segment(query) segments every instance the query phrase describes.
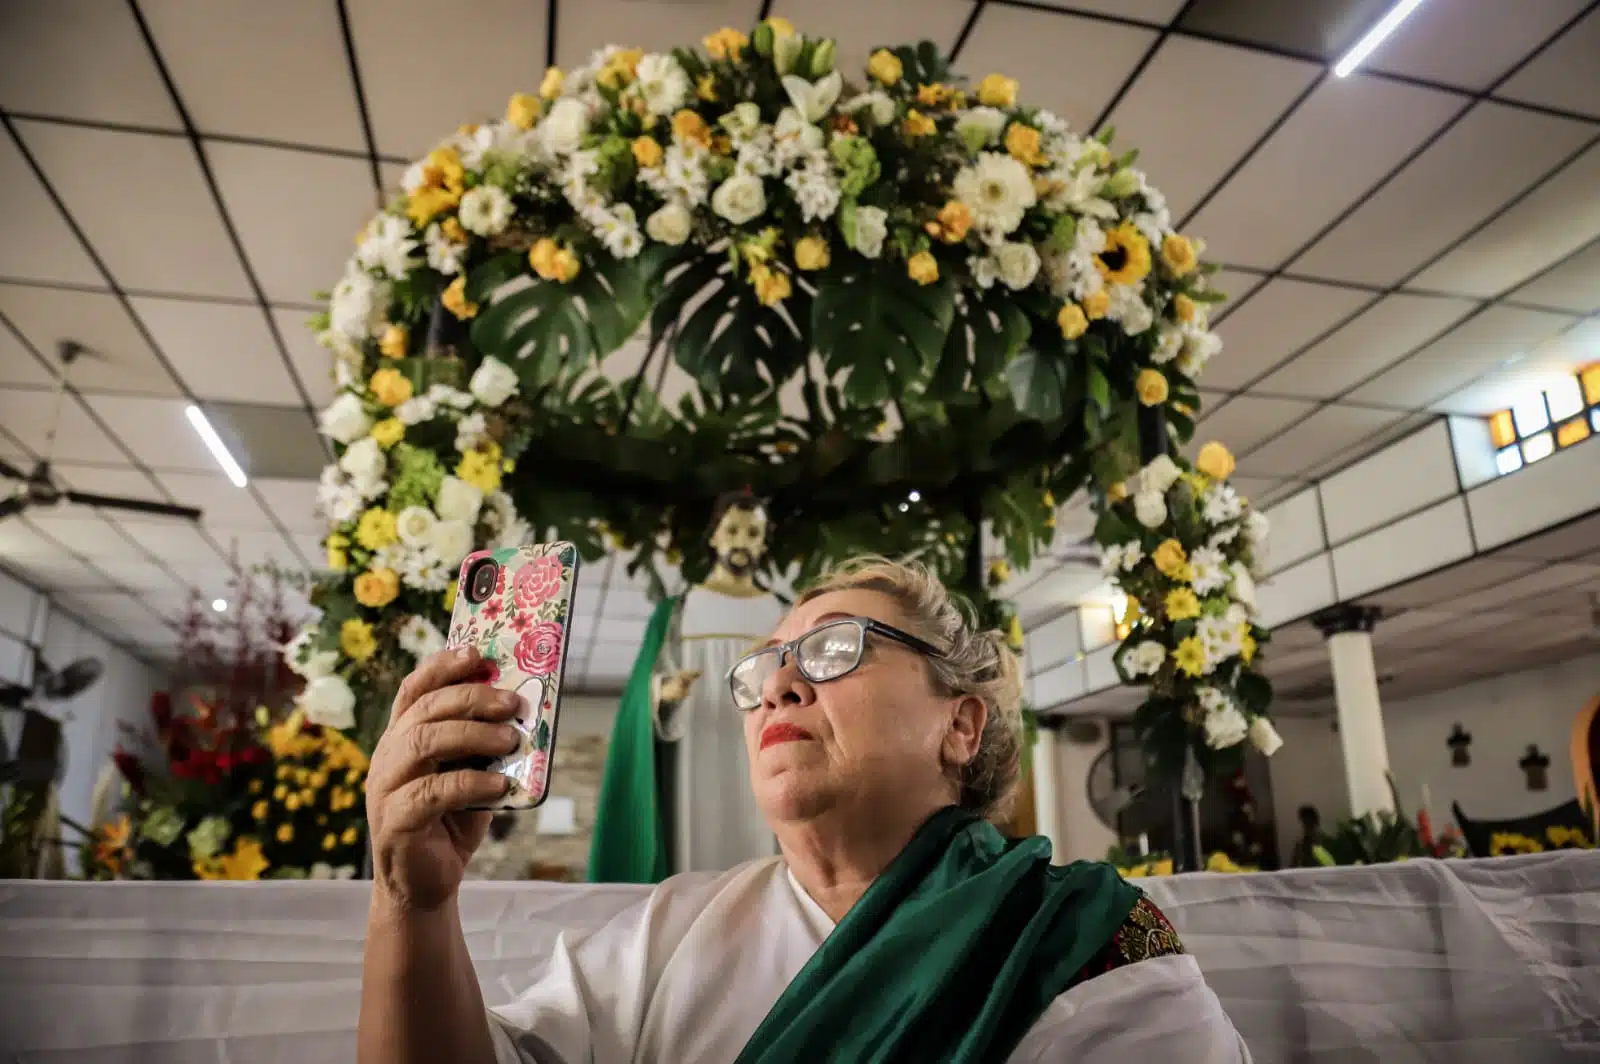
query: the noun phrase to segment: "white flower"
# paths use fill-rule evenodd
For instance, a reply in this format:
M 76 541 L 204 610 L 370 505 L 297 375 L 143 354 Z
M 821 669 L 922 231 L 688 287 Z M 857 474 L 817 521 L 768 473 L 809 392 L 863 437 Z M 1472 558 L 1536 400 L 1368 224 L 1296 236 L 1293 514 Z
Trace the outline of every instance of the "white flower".
M 1182 471 L 1168 455 L 1163 454 L 1158 456 L 1143 468 L 1138 475 L 1140 491 L 1152 491 L 1163 495 L 1182 477 Z
M 805 44 L 804 38 L 796 33 L 774 35 L 772 60 L 774 67 L 780 75 L 787 75 L 795 69 Z
M 355 695 L 346 682 L 336 674 L 330 674 L 310 681 L 296 702 L 309 722 L 337 730 L 347 729 L 355 725 Z
M 365 412 L 360 397 L 347 392 L 337 397 L 319 416 L 319 431 L 340 443 L 348 445 L 366 436 L 372 425 L 372 421 Z
M 1235 540 L 1241 531 L 1241 526 L 1237 524 L 1228 524 L 1218 529 L 1208 538 L 1207 545 L 1219 551 Z
M 794 108 L 786 108 L 781 111 L 773 130 L 775 146 L 774 159 L 780 167 L 794 166 L 823 149 L 825 138 L 821 128 L 806 121 L 802 114 Z
M 311 646 L 318 633 L 316 626 L 306 626 L 284 648 L 284 660 L 292 672 L 309 681 L 332 674 L 338 663 L 339 653 L 334 650 L 316 650 Z
M 1121 545 L 1121 569 L 1126 572 L 1134 569 L 1145 559 L 1141 544 L 1135 540 Z
M 807 123 L 817 123 L 827 116 L 838 99 L 843 87 L 843 77 L 837 70 L 814 82 L 810 82 L 803 78 L 792 75 L 784 76 L 780 81 L 794 108 Z
M 953 186 L 956 197 L 972 209 L 975 223 L 982 229 L 1009 234 L 1020 225 L 1026 210 L 1036 204 L 1036 194 L 1030 174 L 1023 164 L 1007 155 L 985 151 L 980 155 L 976 164 L 963 169 L 957 174 Z
M 1249 736 L 1250 740 L 1260 753 L 1269 757 L 1282 747 L 1283 741 L 1270 720 L 1263 716 L 1252 720 L 1249 727 Z
M 1148 529 L 1160 528 L 1168 519 L 1168 510 L 1162 494 L 1149 490 L 1145 490 L 1137 493 L 1134 497 L 1135 516 L 1142 526 Z
M 483 493 L 479 488 L 457 477 L 448 475 L 442 480 L 435 506 L 440 517 L 446 520 L 461 521 L 470 524 L 476 521 L 483 502 Z
M 995 144 L 1008 121 L 1007 115 L 998 109 L 987 107 L 977 107 L 967 111 L 956 123 L 955 132 L 965 143 L 982 146 Z
M 445 641 L 443 636 L 435 626 L 425 618 L 418 615 L 411 615 L 402 623 L 398 636 L 398 641 L 401 648 L 420 660 L 444 648 Z
M 444 520 L 435 523 L 430 535 L 429 544 L 438 555 L 440 563 L 446 566 L 453 567 L 459 564 L 473 548 L 473 528 L 468 522 L 461 520 Z
M 492 185 L 481 185 L 467 191 L 460 202 L 458 216 L 463 228 L 480 236 L 489 237 L 497 235 L 503 231 L 512 218 L 514 210 L 510 196 L 504 191 Z
M 431 510 L 422 506 L 411 506 L 403 509 L 397 516 L 397 530 L 400 541 L 408 547 L 418 548 L 429 544 L 437 519 Z
M 752 176 L 736 174 L 724 181 L 712 195 L 712 208 L 720 216 L 734 225 L 742 225 L 753 220 L 765 211 L 767 204 L 762 180 Z
M 503 362 L 492 356 L 487 356 L 472 375 L 469 384 L 469 391 L 478 401 L 492 408 L 498 407 L 518 391 L 518 379 L 514 371 Z
M 1153 675 L 1160 669 L 1166 658 L 1166 651 L 1164 646 L 1158 642 L 1146 640 L 1140 643 L 1123 654 L 1123 669 L 1132 677 Z
M 968 262 L 974 281 L 980 289 L 989 290 L 999 279 L 999 266 L 992 254 L 984 256 L 970 256 Z
M 1234 562 L 1229 569 L 1231 580 L 1231 591 L 1235 600 L 1252 612 L 1256 609 L 1257 602 L 1255 581 L 1248 569 L 1242 563 Z
M 339 460 L 339 466 L 366 495 L 363 485 L 373 483 L 381 479 L 386 469 L 386 458 L 379 444 L 369 436 L 361 439 L 349 445 Z
M 459 410 L 465 410 L 471 408 L 474 404 L 473 396 L 469 393 L 445 384 L 433 384 L 425 394 L 428 398 L 441 406 L 447 406 Z
M 340 524 L 353 520 L 363 507 L 363 496 L 350 482 L 336 464 L 324 468 L 320 479 L 317 500 L 317 510 L 328 522 Z
M 409 195 L 421 188 L 427 179 L 426 170 L 426 159 L 416 161 L 409 165 L 403 173 L 401 180 L 401 189 Z
M 1220 337 L 1204 328 L 1185 328 L 1183 347 L 1177 359 L 1177 367 L 1182 373 L 1191 378 L 1197 377 L 1210 359 L 1220 352 L 1222 345 Z
M 883 126 L 892 122 L 895 116 L 895 104 L 887 94 L 877 89 L 854 97 L 840 107 L 841 112 L 852 116 L 863 109 L 867 110 L 875 124 Z
M 641 96 L 649 113 L 658 116 L 672 114 L 681 107 L 687 98 L 690 86 L 688 75 L 674 57 L 669 55 L 651 54 L 642 58 L 638 65 L 635 85 Z
M 467 246 L 450 241 L 444 234 L 439 225 L 434 224 L 429 226 L 425 233 L 426 257 L 429 267 L 446 276 L 459 274 Z
M 607 210 L 595 211 L 591 223 L 605 248 L 614 258 L 625 259 L 637 256 L 643 250 L 643 241 L 633 208 L 625 203 L 620 203 Z
M 1214 525 L 1223 525 L 1236 520 L 1241 516 L 1243 505 L 1237 493 L 1230 485 L 1218 482 L 1208 487 L 1201 497 L 1202 514 L 1207 523 Z
M 650 187 L 665 198 L 680 200 L 690 207 L 700 206 L 706 202 L 709 194 L 709 177 L 705 165 L 710 154 L 695 142 L 675 143 L 666 150 L 662 167 L 642 171 L 641 178 Z
M 331 294 L 329 310 L 331 328 L 351 340 L 360 341 L 371 335 L 382 325 L 389 298 L 389 287 L 359 269 L 350 268 L 335 286 Z
M 510 496 L 501 490 L 487 497 L 484 522 L 490 537 L 485 546 L 492 550 L 524 545 L 531 537 L 531 529 L 516 513 Z
M 1242 653 L 1244 631 L 1241 623 L 1232 616 L 1204 616 L 1196 623 L 1196 633 L 1201 641 L 1207 657 L 1206 672 L 1210 672 L 1219 664 Z
M 1242 713 L 1230 703 L 1221 709 L 1207 713 L 1204 719 L 1205 736 L 1207 745 L 1214 749 L 1225 749 L 1236 745 L 1244 740 L 1248 732 L 1248 723 Z
M 587 107 L 579 100 L 572 98 L 563 98 L 556 101 L 538 127 L 543 145 L 552 155 L 565 156 L 578 151 L 589 128 L 590 116 Z
M 738 144 L 755 135 L 761 123 L 760 106 L 752 101 L 746 101 L 738 104 L 731 110 L 720 117 L 718 122 Z
M 1158 365 L 1163 365 L 1178 357 L 1184 347 L 1185 333 L 1181 327 L 1164 322 L 1159 330 L 1157 344 L 1151 355 L 1152 361 Z
M 811 221 L 824 220 L 832 216 L 840 202 L 841 190 L 825 157 L 819 164 L 808 165 L 805 169 L 792 172 L 784 182 L 794 193 L 796 203 L 800 206 L 804 220 Z
M 1222 589 L 1229 581 L 1230 575 L 1221 552 L 1209 547 L 1200 547 L 1189 556 L 1192 573 L 1191 585 L 1196 594 L 1204 596 Z
M 665 205 L 654 212 L 647 218 L 645 228 L 650 238 L 660 243 L 675 246 L 682 245 L 689 237 L 692 225 L 692 214 L 680 203 L 673 202 Z
M 399 280 L 407 276 L 415 262 L 411 255 L 418 245 L 408 221 L 404 218 L 382 212 L 374 218 L 367 227 L 357 248 L 356 259 L 366 269 L 380 269 L 392 279 Z
M 1035 248 L 1030 244 L 1013 242 L 1000 245 L 994 253 L 1000 279 L 1012 290 L 1021 290 L 1032 284 L 1040 269 L 1040 258 Z
M 436 551 L 430 544 L 413 549 L 399 544 L 383 548 L 375 554 L 374 564 L 397 572 L 406 586 L 425 591 L 440 591 L 447 586 L 454 573 L 454 567 L 445 565 Z
M 1061 213 L 1071 213 L 1079 217 L 1089 217 L 1115 220 L 1118 215 L 1117 207 L 1099 195 L 1107 178 L 1090 165 L 1074 171 L 1069 168 L 1053 169 L 1044 175 L 1050 190 L 1044 202 L 1051 210 Z
M 461 418 L 457 425 L 455 444 L 456 450 L 463 453 L 478 448 L 487 438 L 487 418 L 481 411 Z
M 1114 284 L 1109 287 L 1110 304 L 1106 315 L 1109 319 L 1119 322 L 1129 336 L 1138 336 L 1154 325 L 1154 313 L 1144 300 L 1142 283 L 1135 285 Z
M 1103 573 L 1107 575 L 1113 574 L 1121 569 L 1124 549 L 1124 545 L 1114 544 L 1109 546 L 1101 545 L 1100 550 L 1100 564 Z
M 1253 546 L 1258 547 L 1264 544 L 1270 529 L 1270 521 L 1264 514 L 1259 511 L 1252 510 L 1245 519 L 1244 526 L 1246 538 Z
M 852 245 L 854 250 L 870 260 L 880 257 L 887 232 L 887 213 L 881 208 L 867 206 L 858 208 L 855 214 L 855 233 Z
M 335 867 L 326 862 L 319 861 L 312 864 L 308 874 L 308 879 L 315 880 L 347 880 L 353 878 L 356 870 L 354 865 L 348 864 Z
M 417 424 L 433 419 L 437 413 L 437 403 L 431 398 L 425 395 L 415 395 L 395 408 L 395 416 L 404 424 L 408 426 Z

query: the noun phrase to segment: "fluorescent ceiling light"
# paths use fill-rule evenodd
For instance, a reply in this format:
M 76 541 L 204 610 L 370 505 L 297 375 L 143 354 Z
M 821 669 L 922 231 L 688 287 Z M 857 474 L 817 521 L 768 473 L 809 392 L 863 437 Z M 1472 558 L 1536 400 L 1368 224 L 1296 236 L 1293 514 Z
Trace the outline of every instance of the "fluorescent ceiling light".
M 245 473 L 231 454 L 204 414 L 197 405 L 191 404 L 185 410 L 187 418 L 212 455 L 235 486 L 243 489 L 248 483 Z
M 1335 75 L 1341 78 L 1347 77 L 1357 68 L 1421 5 L 1422 0 L 1400 0 L 1363 38 L 1340 59 L 1334 68 Z

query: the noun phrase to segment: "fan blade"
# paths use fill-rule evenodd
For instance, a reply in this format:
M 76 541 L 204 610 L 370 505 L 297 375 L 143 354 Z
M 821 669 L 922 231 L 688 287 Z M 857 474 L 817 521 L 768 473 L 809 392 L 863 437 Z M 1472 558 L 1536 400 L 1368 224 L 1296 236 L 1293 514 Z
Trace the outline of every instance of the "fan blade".
M 27 503 L 22 495 L 14 495 L 8 498 L 0 499 L 0 520 L 22 511 Z
M 126 510 L 198 521 L 202 515 L 199 509 L 154 501 L 71 491 L 61 493 L 63 499 L 77 504 L 112 509 Z
M 0 476 L 21 481 L 26 481 L 29 477 L 16 467 L 7 462 L 3 459 L 0 459 Z

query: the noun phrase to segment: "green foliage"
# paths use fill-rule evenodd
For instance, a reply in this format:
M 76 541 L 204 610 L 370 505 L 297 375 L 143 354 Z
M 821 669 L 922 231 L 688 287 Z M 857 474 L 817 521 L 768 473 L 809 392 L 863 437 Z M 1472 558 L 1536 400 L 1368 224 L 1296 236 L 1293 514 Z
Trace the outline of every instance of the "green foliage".
M 845 373 L 845 394 L 853 404 L 880 405 L 899 395 L 920 391 L 944 350 L 954 315 L 954 287 L 945 281 L 921 286 L 899 271 L 878 269 L 860 260 L 824 278 L 812 308 L 811 338 L 829 373 Z

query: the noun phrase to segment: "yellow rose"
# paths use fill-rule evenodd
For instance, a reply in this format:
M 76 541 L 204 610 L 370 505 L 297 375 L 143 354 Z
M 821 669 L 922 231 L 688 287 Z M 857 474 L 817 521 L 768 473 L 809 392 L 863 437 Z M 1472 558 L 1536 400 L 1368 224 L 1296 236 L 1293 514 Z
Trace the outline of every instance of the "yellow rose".
M 1145 406 L 1156 406 L 1165 402 L 1169 394 L 1168 381 L 1160 371 L 1152 368 L 1141 370 L 1136 380 L 1136 388 L 1140 403 Z
M 737 62 L 743 50 L 748 44 L 748 39 L 745 34 L 733 28 L 725 27 L 703 38 L 703 44 L 708 54 L 715 59 L 724 59 Z
M 776 306 L 792 294 L 791 283 L 786 273 L 763 265 L 759 265 L 750 269 L 751 281 L 760 302 L 767 307 Z
M 933 135 L 937 130 L 936 124 L 932 119 L 913 109 L 908 112 L 902 127 L 903 134 L 909 139 Z
M 1197 255 L 1192 241 L 1175 233 L 1166 236 L 1163 242 L 1161 252 L 1162 262 L 1174 276 L 1182 277 L 1193 270 L 1197 264 Z
M 340 646 L 342 651 L 353 660 L 359 663 L 368 660 L 377 649 L 377 643 L 371 624 L 358 618 L 350 618 L 342 624 L 340 632 Z
M 1165 612 L 1169 621 L 1178 622 L 1195 618 L 1200 615 L 1200 603 L 1194 592 L 1187 588 L 1177 588 L 1167 594 L 1164 601 Z
M 459 203 L 465 191 L 465 171 L 455 148 L 443 147 L 433 150 L 424 162 L 422 173 L 422 183 L 408 198 L 406 210 L 408 216 L 416 227 L 421 229 L 437 214 Z
M 681 142 L 693 142 L 710 149 L 712 137 L 710 128 L 699 114 L 689 109 L 681 109 L 672 117 L 671 127 L 674 138 Z
M 520 129 L 525 130 L 531 129 L 540 115 L 541 107 L 539 100 L 535 97 L 521 92 L 512 95 L 508 101 L 505 118 L 507 122 Z
M 375 423 L 369 433 L 376 442 L 383 448 L 387 450 L 404 438 L 406 426 L 400 419 L 392 417 Z
M 1057 320 L 1064 338 L 1074 340 L 1080 337 L 1088 330 L 1088 320 L 1082 308 L 1075 304 L 1069 303 L 1064 305 L 1058 313 Z
M 283 800 L 285 808 L 291 812 L 297 811 L 301 805 L 301 801 L 299 795 L 294 793 L 289 793 Z
M 343 572 L 348 566 L 349 562 L 347 549 L 348 541 L 341 535 L 331 535 L 325 543 L 327 568 L 336 572 Z
M 536 242 L 529 252 L 529 263 L 541 278 L 565 283 L 570 281 L 579 274 L 580 265 L 574 253 L 547 236 Z
M 967 205 L 959 201 L 951 200 L 943 206 L 934 220 L 927 223 L 925 228 L 930 235 L 949 243 L 957 243 L 963 240 L 970 230 L 973 220 L 972 212 Z
M 662 160 L 663 152 L 659 143 L 651 137 L 641 135 L 632 142 L 631 148 L 634 159 L 640 167 L 648 169 L 658 166 Z
M 399 405 L 412 397 L 413 389 L 411 382 L 405 375 L 392 368 L 384 368 L 376 371 L 369 380 L 369 389 L 378 402 L 385 406 L 394 407 Z
M 984 106 L 1000 108 L 1008 108 L 1015 105 L 1019 86 L 1017 81 L 999 74 L 990 74 L 982 79 L 977 89 L 979 101 Z
M 380 351 L 383 356 L 393 359 L 404 358 L 407 352 L 408 344 L 408 329 L 402 325 L 390 324 L 385 329 L 381 335 L 379 342 Z
M 1205 444 L 1198 453 L 1195 463 L 1196 469 L 1215 480 L 1225 480 L 1232 475 L 1236 464 L 1234 458 L 1225 446 L 1219 442 L 1212 441 Z
M 294 830 L 292 825 L 288 823 L 284 823 L 279 826 L 276 832 L 276 838 L 278 842 L 286 844 L 292 842 L 294 835 Z
M 543 76 L 539 90 L 539 95 L 546 100 L 551 100 L 560 95 L 564 82 L 564 75 L 558 67 L 550 66 Z
M 1007 130 L 1004 141 L 1007 152 L 1016 160 L 1028 166 L 1040 166 L 1047 162 L 1041 148 L 1041 135 L 1037 129 L 1014 122 Z
M 269 805 L 266 800 L 258 800 L 252 807 L 252 818 L 258 821 L 265 819 L 268 814 Z
M 444 307 L 460 320 L 471 319 L 478 311 L 477 303 L 468 301 L 465 292 L 466 277 L 462 275 L 449 285 L 441 295 L 441 301 Z
M 397 522 L 395 515 L 387 510 L 375 507 L 367 510 L 360 516 L 354 538 L 361 546 L 370 551 L 375 551 L 398 541 Z
M 1087 318 L 1092 321 L 1104 318 L 1109 310 L 1110 299 L 1109 294 L 1102 289 L 1085 298 L 1082 302 L 1082 307 Z
M 903 76 L 903 66 L 899 58 L 886 49 L 879 49 L 871 55 L 868 66 L 868 72 L 883 85 L 892 86 L 901 81 Z
M 1192 299 L 1186 295 L 1180 294 L 1175 297 L 1172 306 L 1174 315 L 1177 320 L 1184 323 L 1190 323 L 1194 321 L 1196 314 L 1196 306 Z
M 389 568 L 376 568 L 363 573 L 356 577 L 354 584 L 354 594 L 359 604 L 368 608 L 378 609 L 387 605 L 397 598 L 400 588 L 399 575 Z
M 1188 559 L 1184 549 L 1177 539 L 1169 538 L 1161 543 L 1152 554 L 1152 559 L 1158 570 L 1170 579 L 1178 579 L 1188 566 Z
M 909 277 L 920 285 L 926 286 L 937 281 L 939 277 L 939 268 L 937 262 L 930 252 L 922 251 L 911 257 L 907 263 L 907 272 Z
M 346 845 L 352 845 L 358 840 L 359 836 L 358 829 L 353 825 L 346 828 L 342 836 L 342 842 Z
M 951 98 L 951 91 L 949 87 L 938 83 L 920 85 L 917 90 L 916 99 L 919 105 L 930 108 L 940 108 Z
M 814 236 L 806 236 L 797 242 L 795 249 L 795 263 L 801 270 L 812 271 L 824 269 L 830 264 L 831 258 L 829 246 L 825 239 Z

